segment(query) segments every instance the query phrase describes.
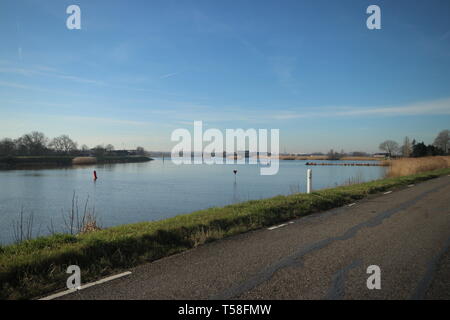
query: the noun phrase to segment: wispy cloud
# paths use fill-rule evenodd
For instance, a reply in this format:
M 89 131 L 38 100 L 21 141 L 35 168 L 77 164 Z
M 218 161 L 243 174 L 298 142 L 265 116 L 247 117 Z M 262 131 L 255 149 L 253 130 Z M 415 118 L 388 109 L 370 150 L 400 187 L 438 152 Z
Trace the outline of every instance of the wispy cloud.
M 400 106 L 388 106 L 365 108 L 348 107 L 324 108 L 318 112 L 304 112 L 298 111 L 281 113 L 273 116 L 274 119 L 283 120 L 297 119 L 302 118 L 325 117 L 363 116 L 406 116 L 429 115 L 450 115 L 450 98 L 421 102 Z
M 106 85 L 103 81 L 94 80 L 66 74 L 57 72 L 55 69 L 42 66 L 38 66 L 36 67 L 28 68 L 6 67 L 0 68 L 0 73 L 18 74 L 24 76 L 44 76 L 51 77 L 55 78 L 83 83 L 98 85 Z
M 172 77 L 178 74 L 176 71 L 175 73 L 171 73 L 167 74 L 161 76 L 160 79 L 164 79 L 167 78 Z
M 47 90 L 31 86 L 25 85 L 19 83 L 11 82 L 0 81 L 0 86 L 12 88 L 19 89 L 36 90 L 43 91 L 47 91 Z
M 88 122 L 92 123 L 93 122 L 99 124 L 109 124 L 138 126 L 146 126 L 152 124 L 149 122 L 130 120 L 118 119 L 112 118 L 98 117 L 76 116 L 58 116 L 58 118 L 65 120 L 76 121 L 80 123 Z
M 69 80 L 82 83 L 98 85 L 102 86 L 107 84 L 105 82 L 101 81 L 94 80 L 82 78 L 74 76 L 64 75 L 57 75 L 55 76 L 61 79 L 68 80 Z

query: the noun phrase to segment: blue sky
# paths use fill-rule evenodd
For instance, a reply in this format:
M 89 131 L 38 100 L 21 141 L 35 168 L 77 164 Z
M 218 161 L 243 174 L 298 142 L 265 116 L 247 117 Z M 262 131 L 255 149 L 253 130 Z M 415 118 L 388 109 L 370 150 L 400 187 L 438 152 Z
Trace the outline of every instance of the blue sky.
M 175 143 L 170 141 L 170 133 L 177 128 L 192 128 L 193 120 L 203 120 L 205 127 L 224 128 L 280 128 L 281 151 L 296 152 L 327 151 L 331 148 L 375 152 L 382 140 L 393 139 L 399 142 L 406 136 L 431 143 L 439 131 L 450 127 L 450 1 L 305 0 L 288 1 L 186 0 L 182 1 L 62 0 L 49 1 L 1 0 L 0 7 L 0 137 L 16 137 L 33 130 L 43 131 L 51 137 L 66 133 L 80 144 L 112 143 L 117 148 L 133 148 L 140 145 L 152 150 L 170 150 Z M 379 5 L 382 13 L 382 30 L 368 30 L 366 8 L 373 4 Z M 66 9 L 71 3 L 81 7 L 81 30 L 68 30 Z

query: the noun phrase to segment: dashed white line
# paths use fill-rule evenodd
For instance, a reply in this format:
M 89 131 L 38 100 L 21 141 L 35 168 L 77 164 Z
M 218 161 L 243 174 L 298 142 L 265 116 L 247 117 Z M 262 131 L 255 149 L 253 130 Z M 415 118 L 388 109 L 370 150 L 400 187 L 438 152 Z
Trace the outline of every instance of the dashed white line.
M 348 205 L 348 207 L 352 207 L 352 206 L 356 205 L 356 203 L 352 203 Z
M 274 226 L 267 229 L 270 230 L 270 231 L 273 230 L 289 225 L 287 223 L 283 224 L 280 225 L 276 226 Z
M 392 193 L 392 191 L 388 191 L 388 192 L 383 193 L 386 195 Z
M 130 273 L 132 272 L 129 271 L 115 275 L 93 282 L 83 285 L 78 289 L 69 289 L 65 291 L 57 293 L 54 294 L 40 299 L 38 300 L 53 300 L 53 299 L 61 297 L 71 293 L 91 287 L 95 285 L 101 284 L 106 282 L 120 278 L 132 274 Z

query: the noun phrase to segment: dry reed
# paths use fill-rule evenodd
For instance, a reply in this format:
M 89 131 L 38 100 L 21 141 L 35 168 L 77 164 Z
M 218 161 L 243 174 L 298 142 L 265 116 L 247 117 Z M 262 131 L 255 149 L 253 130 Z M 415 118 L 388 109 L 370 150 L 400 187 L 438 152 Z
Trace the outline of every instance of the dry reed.
M 78 165 L 89 164 L 95 164 L 97 161 L 98 160 L 94 157 L 77 157 L 72 160 L 72 164 Z
M 404 158 L 386 161 L 389 163 L 390 167 L 388 171 L 388 176 L 391 177 L 405 176 L 419 173 L 439 169 L 446 168 L 450 168 L 450 156 L 431 156 L 433 157 L 411 158 Z

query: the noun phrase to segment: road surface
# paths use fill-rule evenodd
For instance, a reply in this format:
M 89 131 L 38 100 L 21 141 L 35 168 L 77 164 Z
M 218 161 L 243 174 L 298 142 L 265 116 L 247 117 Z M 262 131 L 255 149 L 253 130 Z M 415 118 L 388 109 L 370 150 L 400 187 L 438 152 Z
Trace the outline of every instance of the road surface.
M 298 219 L 278 228 L 263 229 L 215 242 L 169 257 L 131 269 L 131 275 L 82 290 L 65 296 L 60 299 L 450 299 L 450 176 L 444 176 L 386 194 L 376 195 L 355 204 Z M 373 265 L 379 266 L 381 273 L 381 289 L 368 290 L 367 279 L 372 275 L 367 273 L 367 268 Z

